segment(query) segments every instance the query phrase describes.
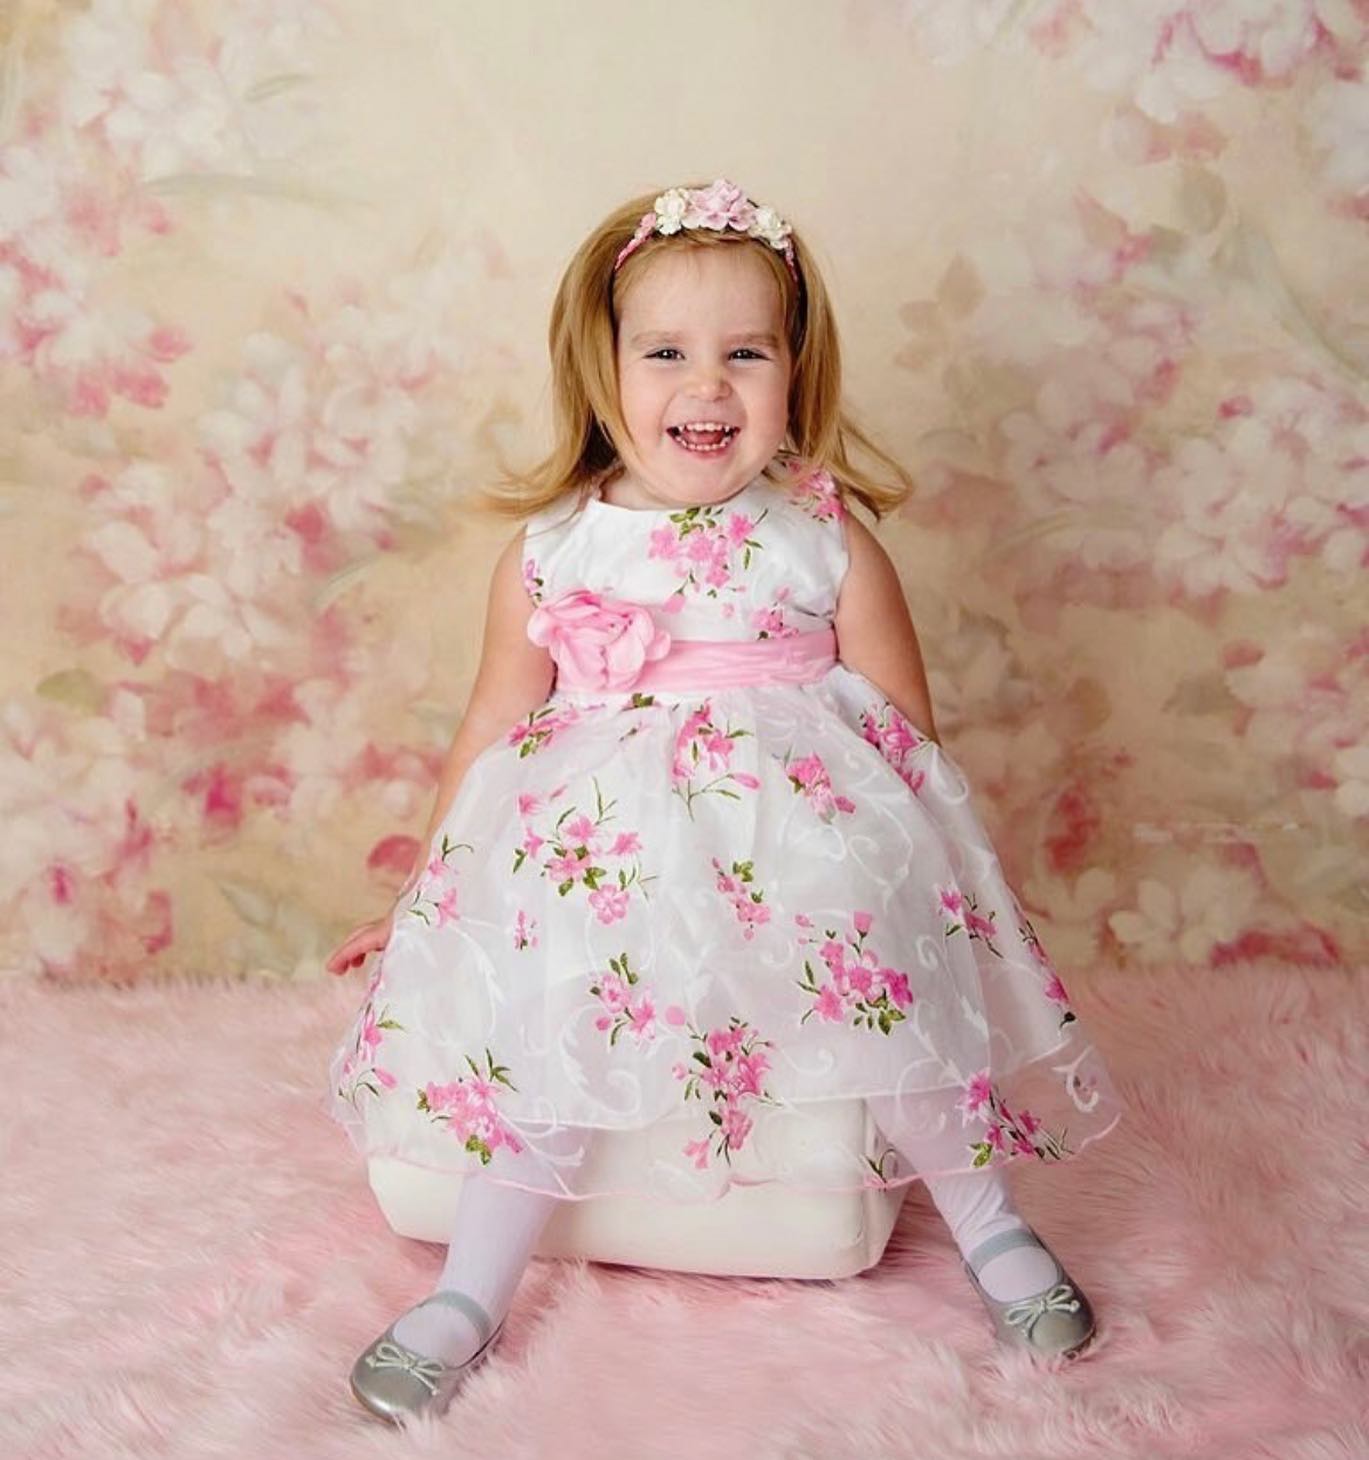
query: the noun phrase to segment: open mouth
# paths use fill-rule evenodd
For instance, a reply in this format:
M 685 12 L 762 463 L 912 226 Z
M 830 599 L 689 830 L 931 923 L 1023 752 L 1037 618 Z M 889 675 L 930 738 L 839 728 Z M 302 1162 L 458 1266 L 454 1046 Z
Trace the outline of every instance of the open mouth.
M 668 427 L 668 433 L 674 441 L 684 449 L 698 455 L 717 455 L 726 452 L 739 431 L 737 427 L 707 422 L 697 422 Z

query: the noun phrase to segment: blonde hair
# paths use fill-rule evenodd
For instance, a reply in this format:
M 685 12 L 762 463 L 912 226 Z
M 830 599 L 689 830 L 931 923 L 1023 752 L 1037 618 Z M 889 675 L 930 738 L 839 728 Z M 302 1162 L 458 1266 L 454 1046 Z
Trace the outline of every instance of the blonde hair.
M 803 289 L 795 282 L 781 254 L 762 241 L 732 230 L 683 229 L 672 235 L 653 234 L 630 255 L 615 275 L 614 261 L 654 203 L 655 193 L 633 198 L 605 218 L 582 243 L 565 270 L 553 303 L 549 328 L 555 439 L 550 454 L 526 472 L 506 471 L 496 487 L 479 490 L 480 504 L 499 516 L 523 518 L 571 494 L 587 495 L 591 485 L 610 473 L 620 460 L 613 442 L 631 439 L 619 405 L 616 340 L 620 304 L 660 251 L 712 247 L 749 247 L 766 260 L 781 292 L 785 330 L 792 359 L 788 430 L 783 453 L 831 473 L 843 497 L 855 496 L 880 520 L 916 488 L 913 478 L 855 423 L 841 396 L 841 356 L 836 323 L 820 273 L 796 230 L 790 236 Z M 890 487 L 858 468 L 848 456 L 853 443 L 886 467 L 902 487 Z

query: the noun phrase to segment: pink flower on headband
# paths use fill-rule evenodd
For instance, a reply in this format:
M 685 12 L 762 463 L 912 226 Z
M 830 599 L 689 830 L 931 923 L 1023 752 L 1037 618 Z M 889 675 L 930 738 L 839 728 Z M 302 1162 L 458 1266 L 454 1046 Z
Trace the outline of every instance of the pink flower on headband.
M 799 279 L 789 225 L 770 207 L 753 205 L 738 186 L 721 177 L 706 188 L 694 190 L 678 187 L 669 190 L 656 198 L 653 211 L 644 214 L 633 237 L 618 254 L 614 266 L 615 272 L 629 255 L 654 233 L 668 236 L 684 229 L 708 228 L 718 231 L 728 228 L 762 240 L 783 254 L 793 277 Z
M 695 221 L 691 226 L 704 227 L 720 230 L 729 226 L 741 231 L 749 230 L 755 216 L 755 207 L 747 201 L 742 189 L 720 178 L 704 191 L 695 193 L 692 198 Z
M 526 628 L 530 641 L 547 648 L 571 688 L 615 691 L 630 689 L 640 676 L 645 663 L 665 656 L 672 642 L 669 632 L 656 626 L 648 609 L 639 604 L 604 597 L 588 589 L 570 589 L 552 598 L 533 611 Z

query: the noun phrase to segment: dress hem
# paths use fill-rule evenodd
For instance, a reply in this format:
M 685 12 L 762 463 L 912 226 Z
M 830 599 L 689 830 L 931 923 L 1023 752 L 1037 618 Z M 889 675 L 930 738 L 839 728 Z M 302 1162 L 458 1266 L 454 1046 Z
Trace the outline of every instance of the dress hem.
M 890 1191 L 909 1186 L 914 1182 L 983 1170 L 999 1170 L 1028 1161 L 1056 1165 L 1076 1159 L 1089 1145 L 1113 1132 L 1124 1114 L 1119 1109 L 1105 1128 L 1087 1134 L 1069 1154 L 1049 1161 L 1033 1152 L 1017 1152 L 975 1168 L 972 1164 L 915 1171 L 887 1179 L 874 1178 L 836 1185 L 799 1183 L 782 1176 L 752 1178 L 732 1176 L 716 1194 L 697 1197 L 672 1196 L 639 1188 L 619 1187 L 582 1193 L 554 1190 L 501 1176 L 489 1168 L 472 1163 L 465 1167 L 438 1165 L 419 1160 L 395 1147 L 364 1150 L 352 1143 L 365 1160 L 392 1159 L 433 1174 L 463 1177 L 474 1174 L 486 1176 L 494 1184 L 554 1197 L 557 1201 L 580 1202 L 606 1198 L 626 1198 L 658 1202 L 673 1206 L 703 1206 L 715 1204 L 735 1187 L 784 1186 L 787 1190 L 807 1195 L 830 1195 L 868 1191 Z

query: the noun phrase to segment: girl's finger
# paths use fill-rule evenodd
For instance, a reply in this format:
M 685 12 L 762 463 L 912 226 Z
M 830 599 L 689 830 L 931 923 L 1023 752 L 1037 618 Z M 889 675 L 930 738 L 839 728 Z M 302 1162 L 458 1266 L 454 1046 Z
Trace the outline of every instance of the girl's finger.
M 365 925 L 352 934 L 330 954 L 324 965 L 328 970 L 339 974 L 361 965 L 371 953 L 383 950 L 388 940 L 380 934 L 380 930 L 370 925 Z

